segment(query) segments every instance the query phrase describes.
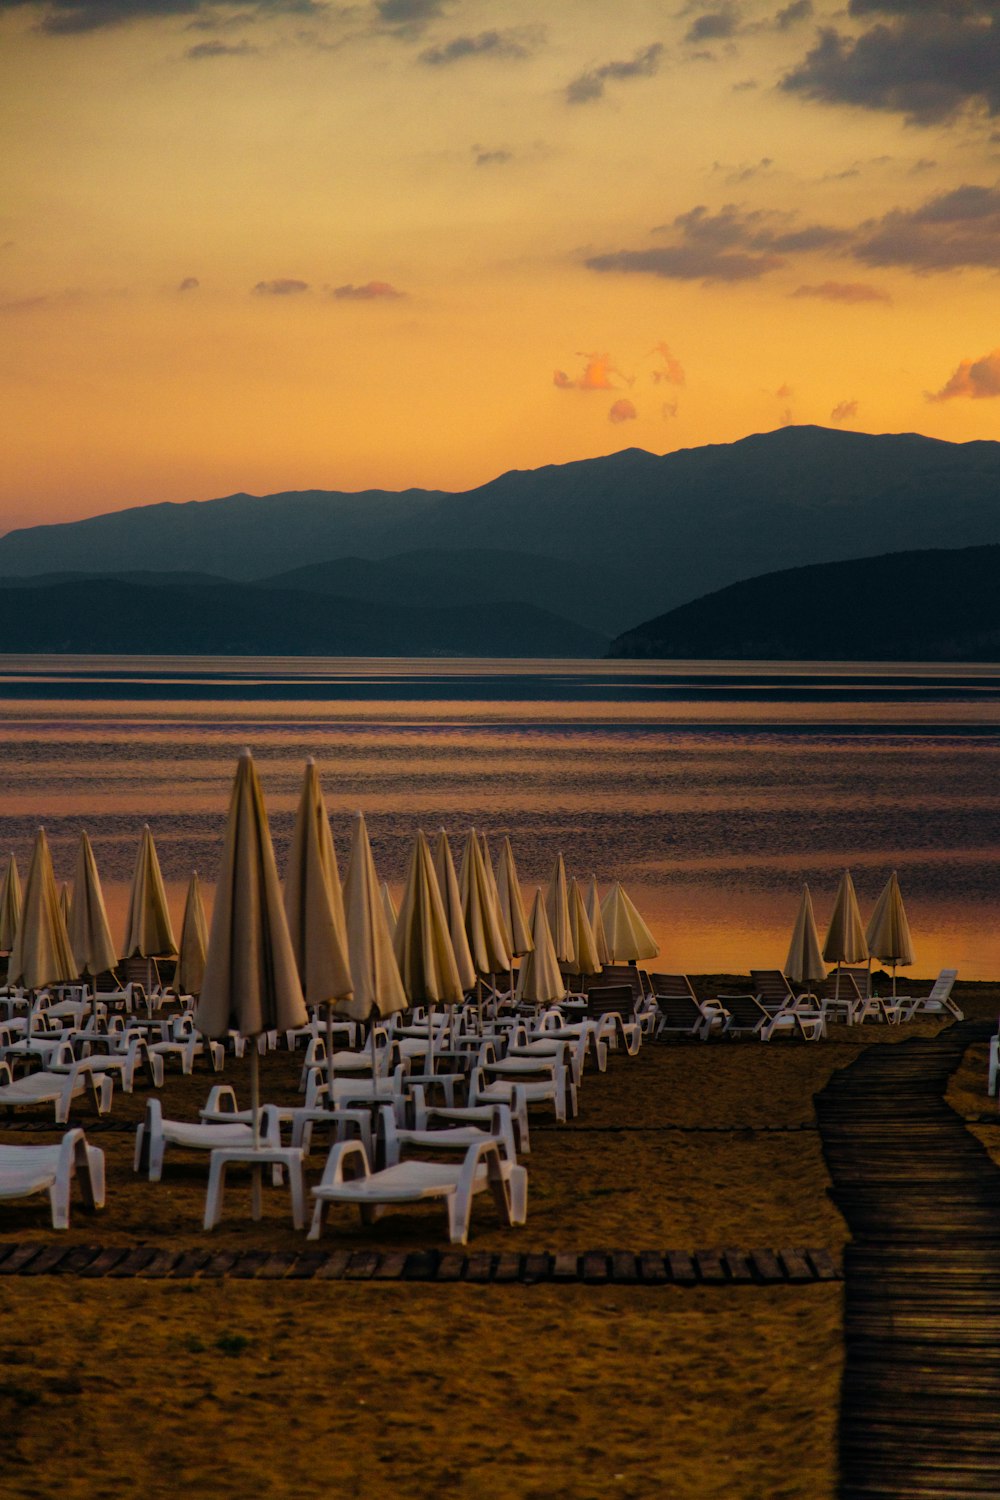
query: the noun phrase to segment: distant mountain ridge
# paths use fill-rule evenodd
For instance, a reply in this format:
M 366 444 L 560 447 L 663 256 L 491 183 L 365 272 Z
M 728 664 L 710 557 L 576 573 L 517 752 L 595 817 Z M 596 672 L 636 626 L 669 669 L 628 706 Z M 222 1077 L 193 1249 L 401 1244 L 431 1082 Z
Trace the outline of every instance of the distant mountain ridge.
M 639 625 L 611 642 L 611 657 L 678 659 L 771 660 L 1000 661 L 1000 545 L 967 548 L 911 551 L 774 572 L 733 584 Z
M 463 494 L 421 489 L 347 494 L 315 490 L 135 508 L 77 522 L 17 530 L 0 539 L 0 570 L 6 578 L 53 572 L 175 571 L 270 582 L 321 563 L 331 571 L 331 590 L 393 607 L 400 595 L 436 606 L 448 602 L 448 591 L 468 597 L 461 571 L 449 581 L 443 559 L 458 552 L 479 557 L 470 567 L 471 591 L 494 602 L 523 602 L 593 624 L 610 635 L 740 579 L 773 570 L 919 548 L 947 548 L 1000 543 L 1000 442 L 952 444 L 912 434 L 871 435 L 814 427 L 793 427 L 657 457 L 640 449 L 531 471 L 512 471 Z M 391 560 L 420 554 L 425 560 L 422 572 Z

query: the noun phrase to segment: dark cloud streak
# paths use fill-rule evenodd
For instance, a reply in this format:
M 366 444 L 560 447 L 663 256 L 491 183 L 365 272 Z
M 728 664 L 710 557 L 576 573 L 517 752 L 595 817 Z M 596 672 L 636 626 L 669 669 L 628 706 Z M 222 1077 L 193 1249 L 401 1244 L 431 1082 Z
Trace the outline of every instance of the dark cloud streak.
M 631 60 L 609 62 L 582 74 L 570 82 L 566 89 L 566 101 L 571 104 L 579 104 L 602 98 L 608 81 L 626 81 L 655 75 L 659 68 L 663 51 L 662 43 L 654 43 L 637 52 Z

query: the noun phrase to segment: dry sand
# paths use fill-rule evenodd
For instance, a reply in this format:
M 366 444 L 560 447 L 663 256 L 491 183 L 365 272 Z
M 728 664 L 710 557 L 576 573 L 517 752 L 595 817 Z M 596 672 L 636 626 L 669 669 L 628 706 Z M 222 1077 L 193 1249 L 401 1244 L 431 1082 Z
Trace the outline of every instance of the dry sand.
M 836 1412 L 841 1361 L 840 1286 L 716 1288 L 123 1281 L 0 1278 L 6 1361 L 0 1380 L 0 1492 L 6 1497 L 231 1496 L 570 1497 L 804 1497 L 834 1495 Z M 634 1063 L 617 1056 L 605 1076 L 587 1073 L 578 1122 L 561 1129 L 533 1116 L 528 1225 L 501 1231 L 484 1197 L 476 1202 L 469 1250 L 817 1245 L 839 1252 L 847 1231 L 830 1199 L 811 1096 L 865 1045 L 898 1042 L 901 1032 L 871 1026 L 859 1033 L 838 1027 L 827 1044 L 648 1046 Z M 108 1154 L 108 1208 L 91 1218 L 75 1205 L 71 1230 L 58 1238 L 49 1228 L 43 1200 L 3 1207 L 0 1238 L 223 1249 L 301 1250 L 283 1190 L 266 1189 L 264 1221 L 250 1222 L 248 1187 L 234 1175 L 223 1222 L 209 1239 L 200 1232 L 206 1162 L 168 1156 L 164 1182 L 153 1186 L 131 1174 L 132 1133 L 109 1131 L 92 1136 Z M 444 1212 L 434 1206 L 396 1211 L 365 1231 L 347 1211 L 332 1212 L 325 1247 L 403 1249 L 443 1245 Z M 971 1054 L 954 1083 L 952 1102 L 964 1113 L 986 1112 L 985 1061 Z M 203 1073 L 190 1080 L 171 1075 L 162 1095 L 166 1112 L 192 1118 L 212 1079 Z M 264 1062 L 265 1096 L 293 1101 L 299 1061 L 278 1053 Z M 961 996 L 971 1014 L 995 1015 L 998 991 L 976 987 Z M 142 1092 L 115 1102 L 115 1121 L 141 1118 Z M 245 1066 L 227 1061 L 225 1077 L 245 1093 Z M 901 1034 L 933 1034 L 936 1023 L 924 1023 Z

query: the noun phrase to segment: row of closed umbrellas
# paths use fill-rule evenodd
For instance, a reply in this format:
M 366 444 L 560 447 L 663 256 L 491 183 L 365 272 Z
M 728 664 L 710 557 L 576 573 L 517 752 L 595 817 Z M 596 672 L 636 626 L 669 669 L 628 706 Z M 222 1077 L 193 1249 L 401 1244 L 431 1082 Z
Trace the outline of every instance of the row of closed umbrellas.
M 849 871 L 845 871 L 841 878 L 825 942 L 820 948 L 809 887 L 805 884 L 784 972 L 794 983 L 805 984 L 822 981 L 826 976 L 825 964 L 848 965 L 866 963 L 872 958 L 891 966 L 894 997 L 897 966 L 910 966 L 914 959 L 911 937 L 896 871 L 892 872 L 876 903 L 867 926 L 863 923 L 854 885 Z
M 304 1001 L 334 1005 L 340 1014 L 366 1020 L 374 1007 L 384 1016 L 410 1003 L 457 1004 L 480 976 L 512 970 L 514 958 L 522 958 L 518 992 L 522 998 L 546 1001 L 565 995 L 564 972 L 595 974 L 609 961 L 653 957 L 659 950 L 634 906 L 617 883 L 601 904 L 594 876 L 585 895 L 577 881 L 568 881 L 560 854 L 546 893 L 538 893 L 529 919 L 525 914 L 510 840 L 505 838 L 494 874 L 484 838 L 470 831 L 458 873 L 443 829 L 432 852 L 423 833 L 417 835 L 399 917 L 390 914 L 379 890 L 364 818 L 356 815 L 346 876 L 342 885 L 316 766 L 307 762 L 283 892 L 278 879 L 259 780 L 248 751 L 241 757 L 233 789 L 212 933 L 209 939 L 197 874 L 188 888 L 179 955 L 178 987 L 209 1000 L 219 990 L 251 1000 L 240 1027 L 247 1036 L 264 1027 L 252 1019 L 254 993 L 292 989 L 285 971 L 294 972 Z M 20 884 L 12 855 L 0 891 L 0 950 L 9 950 L 8 981 L 35 988 L 113 969 L 117 961 L 91 844 L 82 833 L 71 902 L 60 907 L 45 830 L 38 831 L 22 907 Z M 130 893 L 124 956 L 178 955 L 152 834 L 143 830 Z M 243 933 L 240 945 L 223 939 L 227 930 Z

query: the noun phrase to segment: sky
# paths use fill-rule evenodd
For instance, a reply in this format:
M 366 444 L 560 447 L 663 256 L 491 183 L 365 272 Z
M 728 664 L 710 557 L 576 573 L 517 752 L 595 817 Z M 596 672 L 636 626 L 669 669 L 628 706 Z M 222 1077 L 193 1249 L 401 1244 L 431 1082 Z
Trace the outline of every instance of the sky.
M 507 470 L 567 462 L 636 446 L 661 453 L 805 422 L 872 432 L 916 431 L 958 443 L 1000 434 L 1000 0 L 723 0 L 671 5 L 642 0 L 365 0 L 351 6 L 307 0 L 0 0 L 0 531 L 143 504 L 292 489 L 469 488 Z

